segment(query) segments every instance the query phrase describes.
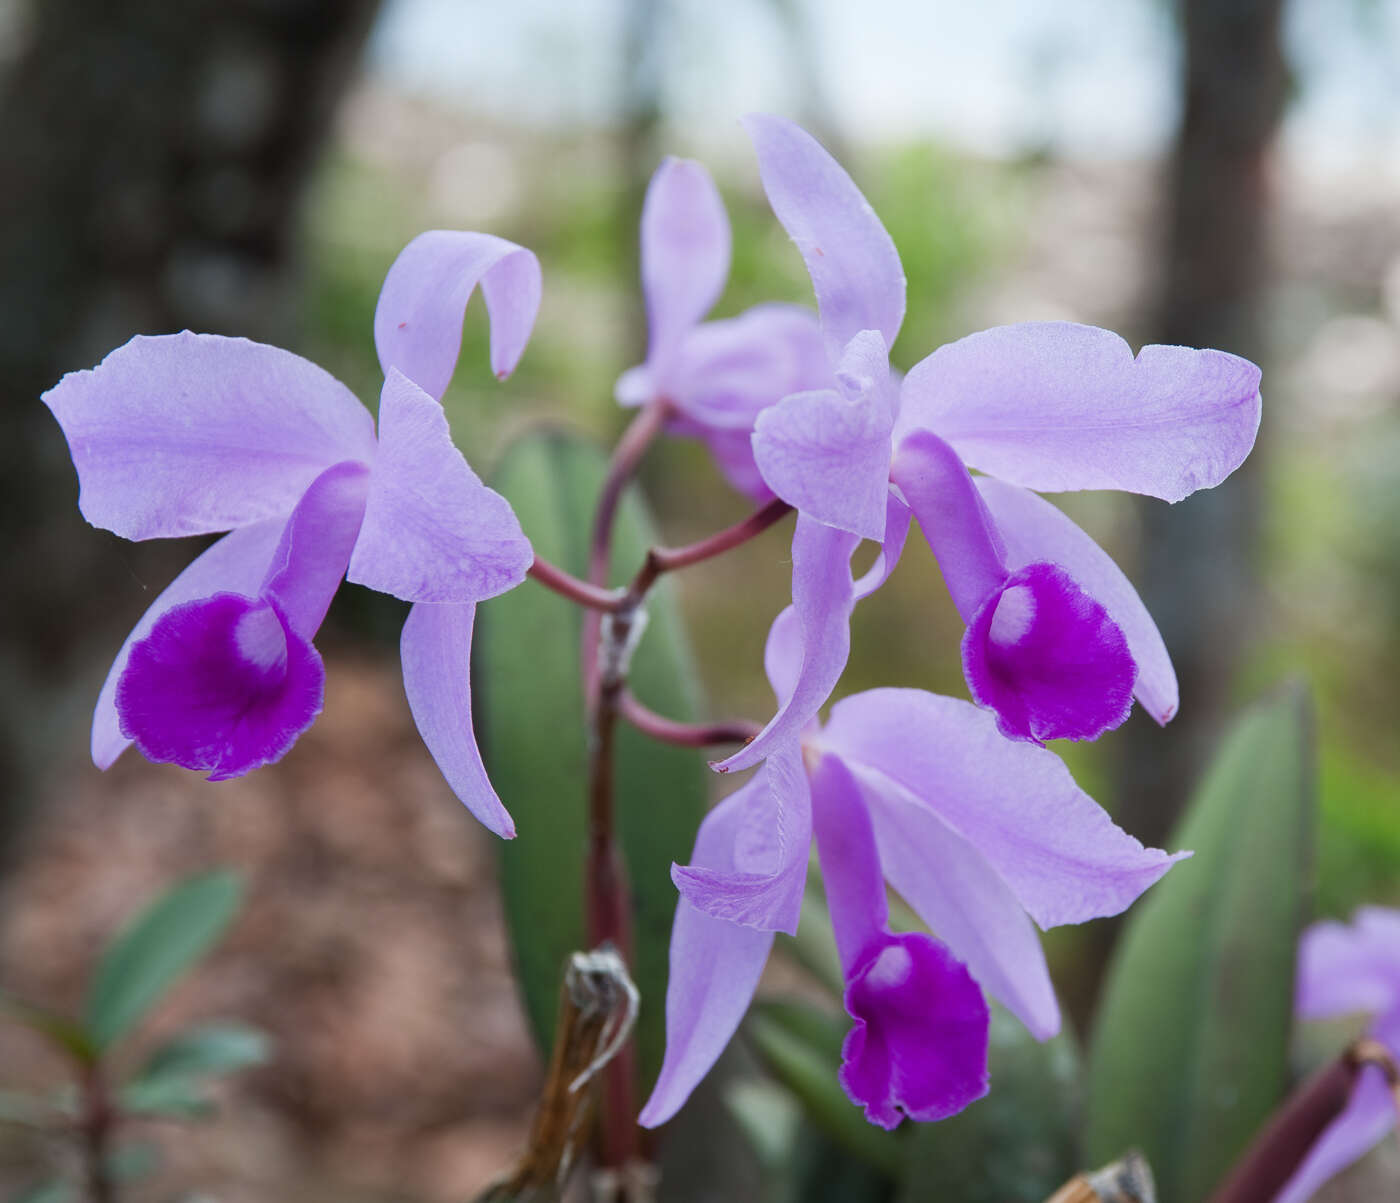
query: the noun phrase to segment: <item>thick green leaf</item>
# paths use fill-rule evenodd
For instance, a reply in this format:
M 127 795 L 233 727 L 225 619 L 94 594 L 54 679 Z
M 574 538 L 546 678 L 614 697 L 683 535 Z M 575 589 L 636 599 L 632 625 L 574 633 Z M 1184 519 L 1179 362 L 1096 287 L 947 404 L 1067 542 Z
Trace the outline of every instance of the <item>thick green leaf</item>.
M 580 609 L 532 582 L 479 608 L 474 657 L 478 732 L 493 783 L 516 821 L 519 838 L 501 848 L 503 898 L 527 1011 L 542 1048 L 550 1047 L 563 965 L 569 953 L 585 946 L 583 880 L 586 845 L 586 746 L 579 666 Z M 660 1066 L 664 1042 L 664 998 L 669 937 L 676 896 L 669 874 L 671 862 L 687 860 L 705 804 L 708 773 L 697 752 L 655 744 L 621 723 L 618 729 L 616 774 L 618 827 L 634 900 L 634 975 L 642 997 L 637 1037 L 642 1073 L 648 1085 Z M 508 450 L 492 482 L 511 502 L 538 554 L 578 575 L 586 570 L 589 529 L 606 462 L 595 448 L 570 434 L 554 431 L 529 434 Z M 648 705 L 683 720 L 694 717 L 697 707 L 696 677 L 670 584 L 664 581 L 648 601 L 649 624 L 632 664 L 632 688 Z M 656 536 L 635 493 L 621 507 L 614 544 L 617 580 L 632 575 Z
M 938 1123 L 909 1125 L 907 1163 L 897 1203 L 923 1203 L 927 1200 L 955 1200 L 959 1203 L 1041 1203 L 1075 1172 L 1077 1122 L 1080 1098 L 1079 1055 L 1067 1031 L 1041 1045 L 1016 1018 L 993 1003 L 989 1046 L 990 1094 L 954 1117 Z
M 142 1068 L 138 1080 L 147 1081 L 159 1078 L 187 1078 L 229 1073 L 266 1062 L 270 1054 L 270 1042 L 266 1033 L 250 1026 L 234 1023 L 208 1024 L 185 1031 L 157 1049 Z
M 862 1109 L 851 1102 L 837 1080 L 846 1025 L 837 1018 L 798 1002 L 760 1001 L 752 1007 L 745 1027 L 769 1070 L 802 1102 L 808 1118 L 848 1152 L 891 1178 L 901 1173 L 905 1146 L 900 1133 L 886 1131 L 867 1122 Z
M 232 872 L 218 871 L 189 878 L 158 898 L 117 936 L 102 957 L 85 1007 L 84 1024 L 97 1048 L 104 1049 L 138 1022 L 176 980 L 213 946 L 229 925 L 237 910 L 241 893 L 241 880 Z
M 1227 736 L 1172 842 L 1195 851 L 1194 858 L 1177 865 L 1135 911 L 1110 968 L 1092 1050 L 1088 1100 L 1086 1164 L 1102 1164 L 1140 1147 L 1157 1175 L 1161 1203 L 1195 1203 L 1207 1195 L 1286 1091 L 1296 944 L 1307 911 L 1314 818 L 1311 724 L 1305 695 L 1295 690 L 1251 709 Z

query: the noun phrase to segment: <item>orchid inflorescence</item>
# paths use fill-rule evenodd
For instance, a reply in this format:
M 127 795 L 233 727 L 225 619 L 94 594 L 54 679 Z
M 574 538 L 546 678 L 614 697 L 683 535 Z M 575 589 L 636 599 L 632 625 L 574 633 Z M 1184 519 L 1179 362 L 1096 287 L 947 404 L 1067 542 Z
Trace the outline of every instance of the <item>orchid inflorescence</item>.
M 434 231 L 413 240 L 388 271 L 373 326 L 384 381 L 377 423 L 344 386 L 296 354 L 245 340 L 194 334 L 137 338 L 44 394 L 70 443 L 86 519 L 129 540 L 225 532 L 154 601 L 119 651 L 96 705 L 91 755 L 105 769 L 132 742 L 148 758 L 232 778 L 281 758 L 321 711 L 324 671 L 313 641 L 342 578 L 413 603 L 400 642 L 405 692 L 425 743 L 454 792 L 498 836 L 516 835 L 510 813 L 492 788 L 472 731 L 469 667 L 474 607 L 531 577 L 635 632 L 655 572 L 711 557 L 794 511 L 791 603 L 772 623 L 764 663 L 777 700 L 771 720 L 716 770 L 758 770 L 703 820 L 690 865 L 677 867 L 664 1067 L 639 1121 L 653 1127 L 675 1114 L 732 1037 L 752 997 L 776 933 L 796 931 L 815 838 L 851 1017 L 840 1083 L 875 1125 L 946 1118 L 986 1093 L 990 995 L 1043 1041 L 1059 1030 L 1060 1014 L 1036 930 L 1121 913 L 1180 857 L 1142 846 L 1082 791 L 1046 741 L 1092 739 L 1124 722 L 1135 698 L 1161 724 L 1177 711 L 1177 684 L 1164 643 L 1133 587 L 1104 551 L 1039 492 L 1113 488 L 1175 501 L 1225 479 L 1251 451 L 1260 416 L 1259 369 L 1227 352 L 1150 345 L 1135 355 L 1114 333 L 1062 321 L 995 327 L 937 349 L 900 378 L 887 359 L 904 317 L 905 277 L 893 242 L 854 182 L 814 139 L 789 121 L 759 115 L 748 120 L 769 202 L 806 261 L 818 309 L 776 304 L 705 322 L 728 276 L 730 227 L 716 187 L 699 163 L 669 158 L 653 176 L 642 215 L 642 273 L 649 329 L 647 360 L 620 377 L 616 396 L 674 434 L 703 439 L 728 482 L 763 507 L 752 520 L 642 574 L 632 591 L 611 591 L 538 559 L 506 500 L 481 482 L 452 443 L 441 401 L 457 364 L 465 306 L 479 284 L 491 317 L 491 368 L 504 378 L 523 354 L 541 299 L 541 267 L 532 252 L 488 234 Z M 916 518 L 966 628 L 960 651 L 971 702 L 911 689 L 875 689 L 842 699 L 819 721 L 849 659 L 851 612 L 894 572 Z M 621 712 L 656 737 L 698 744 L 732 738 L 733 725 L 697 735 L 637 707 Z M 887 882 L 936 934 L 892 930 Z M 875 564 L 857 580 L 850 563 L 863 539 L 879 545 Z

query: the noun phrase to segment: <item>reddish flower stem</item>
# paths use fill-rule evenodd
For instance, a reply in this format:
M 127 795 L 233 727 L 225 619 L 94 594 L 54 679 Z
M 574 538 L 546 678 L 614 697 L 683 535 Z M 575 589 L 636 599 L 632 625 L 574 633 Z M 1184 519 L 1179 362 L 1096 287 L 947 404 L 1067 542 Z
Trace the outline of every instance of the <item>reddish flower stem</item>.
M 742 520 L 703 539 L 680 547 L 654 547 L 648 552 L 645 562 L 626 592 L 638 603 L 661 575 L 714 557 L 733 549 L 754 538 L 785 517 L 793 509 L 788 503 L 775 498 Z
M 113 1203 L 116 1199 L 115 1185 L 110 1173 L 109 1162 L 111 1133 L 116 1117 L 111 1104 L 101 1066 L 95 1061 L 86 1067 L 82 1086 L 83 1110 L 79 1126 L 85 1182 L 90 1203 Z
M 1334 1062 L 1305 1081 L 1279 1108 L 1210 1199 L 1209 1203 L 1270 1203 L 1301 1164 L 1322 1132 L 1345 1109 L 1359 1074 L 1369 1064 L 1383 1069 L 1400 1106 L 1400 1069 L 1385 1047 L 1372 1040 L 1359 1040 Z
M 680 722 L 659 714 L 643 704 L 629 691 L 624 690 L 618 700 L 617 707 L 619 714 L 638 730 L 659 742 L 687 748 L 702 748 L 724 743 L 747 743 L 755 737 L 762 728 L 757 724 L 746 720 L 737 720 L 698 724 Z
M 546 587 L 565 598 L 589 609 L 604 612 L 616 611 L 626 603 L 626 597 L 622 591 L 605 589 L 578 578 L 536 554 L 527 574 Z
M 598 498 L 591 538 L 587 580 L 594 587 L 605 587 L 610 570 L 612 537 L 618 507 L 625 490 L 647 450 L 661 432 L 670 411 L 669 403 L 659 399 L 644 406 L 623 433 L 612 455 Z M 601 614 L 591 610 L 584 614 L 581 644 L 581 670 L 586 703 L 591 708 L 595 705 L 598 691 L 598 655 L 601 627 Z

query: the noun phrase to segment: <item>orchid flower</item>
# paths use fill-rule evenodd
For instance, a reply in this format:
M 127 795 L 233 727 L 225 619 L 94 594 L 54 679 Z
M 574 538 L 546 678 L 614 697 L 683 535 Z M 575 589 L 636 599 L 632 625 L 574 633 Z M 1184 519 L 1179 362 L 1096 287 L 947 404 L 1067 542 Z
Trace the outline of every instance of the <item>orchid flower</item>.
M 1297 989 L 1297 1014 L 1306 1020 L 1363 1012 L 1374 1015 L 1369 1034 L 1400 1059 L 1400 910 L 1366 907 L 1359 909 L 1351 926 L 1333 920 L 1316 923 L 1305 931 L 1300 944 Z M 1379 1066 L 1362 1067 L 1346 1108 L 1321 1134 L 1296 1171 L 1275 1198 L 1275 1203 L 1304 1203 L 1327 1181 L 1376 1146 L 1397 1124 L 1397 1099 Z
M 806 655 L 793 697 L 752 743 L 716 767 L 722 771 L 752 766 L 801 730 L 828 697 L 845 665 L 854 592 L 847 565 L 862 537 L 883 544 L 881 577 L 887 576 L 903 545 L 911 515 L 918 519 L 966 628 L 961 655 L 972 698 L 993 711 L 1003 734 L 1020 740 L 1091 739 L 1125 720 L 1135 696 L 1160 724 L 1170 720 L 1178 705 L 1177 681 L 1160 634 L 1130 583 L 1104 552 L 1059 510 L 1029 490 L 1123 489 L 1174 501 L 1224 480 L 1250 452 L 1260 418 L 1259 369 L 1242 359 L 1219 351 L 1148 345 L 1136 357 L 1114 333 L 1062 321 L 997 327 L 946 345 L 916 364 L 901 383 L 891 371 L 887 356 L 904 316 L 905 280 L 892 240 L 849 176 L 808 133 L 777 117 L 747 119 L 771 206 L 801 252 L 813 283 L 836 387 L 793 394 L 759 414 L 752 444 L 758 469 L 772 493 L 797 508 L 793 588 Z
M 701 322 L 722 292 L 730 265 L 731 233 L 722 200 L 706 168 L 694 161 L 667 157 L 653 175 L 645 198 L 641 223 L 641 272 L 649 329 L 647 361 L 623 373 L 616 386 L 617 401 L 630 407 L 664 399 L 674 412 L 667 426 L 672 433 L 697 437 L 705 441 L 722 473 L 735 488 L 760 502 L 773 498 L 754 465 L 751 437 L 758 412 L 792 392 L 830 386 L 831 374 L 816 317 L 807 307 L 775 303 L 754 306 L 735 318 Z
M 479 282 L 492 320 L 490 361 L 499 378 L 513 370 L 529 337 L 541 296 L 539 265 L 532 252 L 490 235 L 435 230 L 410 243 L 388 273 L 376 313 L 376 341 L 385 375 L 377 423 L 348 389 L 316 365 L 280 348 L 240 339 L 193 333 L 132 339 L 91 370 L 70 373 L 43 396 L 67 438 L 80 483 L 79 509 L 91 524 L 132 540 L 229 532 L 197 558 L 149 606 L 117 654 L 95 707 L 91 743 L 92 760 L 104 770 L 133 742 L 147 758 L 208 772 L 211 781 L 235 777 L 281 758 L 322 709 L 324 669 L 312 641 L 343 577 L 413 603 L 401 640 L 405 688 L 419 730 L 453 790 L 487 827 L 509 838 L 514 825 L 487 779 L 472 732 L 468 666 L 474 604 L 519 585 L 532 561 L 532 550 L 505 498 L 483 485 L 452 442 L 440 399 L 457 361 L 466 302 Z
M 1042 1041 L 1059 1031 L 1060 1014 L 1033 922 L 1043 928 L 1119 913 L 1180 858 L 1148 848 L 1122 831 L 1074 781 L 1057 756 L 1043 747 L 1003 739 L 991 714 L 965 702 L 911 689 L 882 688 L 837 701 L 824 728 L 814 722 L 774 750 L 752 779 L 713 810 L 701 825 L 690 866 L 672 869 L 680 894 L 670 947 L 666 1060 L 640 1122 L 653 1127 L 673 1115 L 718 1058 L 748 1008 L 777 930 L 795 933 L 814 834 L 846 985 L 843 1002 L 854 1024 L 843 1045 L 842 1086 L 871 1122 L 892 1128 L 905 1116 L 927 1121 L 951 1115 L 985 1093 L 988 1013 L 982 991 L 999 1000 Z M 800 614 L 789 607 L 771 629 L 764 663 L 780 704 L 788 702 L 804 667 Z M 938 935 L 894 934 L 887 927 L 886 881 Z

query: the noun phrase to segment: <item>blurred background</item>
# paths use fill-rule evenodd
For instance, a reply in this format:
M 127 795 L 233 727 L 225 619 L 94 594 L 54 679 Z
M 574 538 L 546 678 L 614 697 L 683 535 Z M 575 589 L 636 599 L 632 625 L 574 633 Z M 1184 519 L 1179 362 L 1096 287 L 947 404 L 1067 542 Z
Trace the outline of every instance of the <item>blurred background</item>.
M 1163 842 L 1228 714 L 1288 677 L 1306 677 L 1317 701 L 1321 821 L 1314 881 L 1316 912 L 1343 917 L 1364 900 L 1400 906 L 1400 43 L 1397 0 L 876 0 L 859 6 L 828 0 L 197 0 L 0 0 L 0 527 L 6 571 L 0 611 L 0 986 L 59 1007 L 80 996 L 96 950 L 124 914 L 179 875 L 217 862 L 247 873 L 251 901 L 222 952 L 160 1012 L 154 1030 L 200 1015 L 242 1014 L 275 1032 L 276 1063 L 243 1079 L 218 1125 L 168 1145 L 155 1198 L 181 1188 L 223 1199 L 458 1199 L 481 1187 L 523 1138 L 541 1070 L 513 986 L 490 841 L 447 792 L 413 730 L 396 671 L 397 603 L 346 588 L 320 641 L 329 668 L 326 714 L 281 764 L 218 787 L 128 754 L 104 776 L 86 758 L 90 706 L 121 637 L 193 548 L 132 546 L 82 523 L 66 446 L 37 394 L 135 334 L 192 328 L 274 341 L 327 366 L 373 408 L 380 383 L 370 324 L 383 273 L 409 238 L 427 227 L 487 229 L 538 252 L 546 290 L 536 334 L 515 377 L 498 385 L 487 368 L 484 312 L 469 313 L 465 353 L 446 403 L 458 443 L 483 475 L 513 434 L 544 418 L 611 438 L 623 424 L 611 384 L 644 350 L 635 245 L 641 191 L 662 153 L 700 156 L 718 177 L 735 229 L 734 269 L 717 317 L 768 299 L 810 300 L 802 263 L 765 206 L 739 115 L 758 108 L 799 118 L 844 161 L 892 233 L 909 277 L 909 312 L 893 357 L 905 369 L 943 342 L 994 323 L 1061 317 L 1112 327 L 1131 341 L 1221 346 L 1265 366 L 1261 446 L 1226 486 L 1177 505 L 1090 494 L 1060 500 L 1124 565 L 1158 619 L 1182 677 L 1182 714 L 1164 733 L 1139 716 L 1099 745 L 1061 748 L 1083 785 L 1145 842 Z M 787 537 L 777 532 L 679 584 L 709 710 L 764 718 L 761 643 L 788 590 Z M 909 555 L 893 582 L 859 611 L 844 692 L 897 683 L 964 696 L 955 650 L 960 628 L 929 556 Z M 745 513 L 697 444 L 672 440 L 650 458 L 642 479 L 668 542 L 694 538 Z M 1059 984 L 1077 1020 L 1087 1021 L 1112 924 L 1049 936 Z M 19 1029 L 0 1025 L 0 1080 L 41 1085 L 58 1074 L 51 1056 Z M 28 1156 L 0 1141 L 0 1187 L 27 1174 Z

